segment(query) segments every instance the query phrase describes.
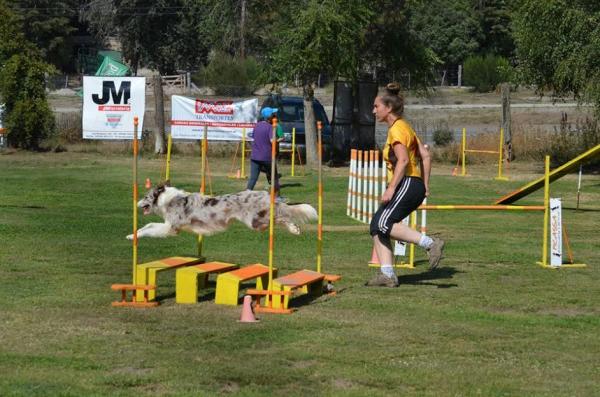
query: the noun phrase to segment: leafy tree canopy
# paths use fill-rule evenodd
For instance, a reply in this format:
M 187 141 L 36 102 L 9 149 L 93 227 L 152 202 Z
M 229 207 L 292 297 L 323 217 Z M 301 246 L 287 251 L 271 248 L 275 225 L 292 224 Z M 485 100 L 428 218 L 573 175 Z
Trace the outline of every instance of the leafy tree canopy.
M 77 14 L 79 2 L 75 0 L 15 0 L 10 2 L 10 6 L 20 20 L 25 39 L 37 46 L 46 61 L 60 68 L 69 69 L 72 65 L 74 58 L 72 36 L 76 31 Z
M 514 52 L 514 42 L 511 29 L 512 13 L 518 4 L 519 0 L 473 0 L 474 2 L 476 16 L 479 20 L 482 32 L 482 36 L 480 39 L 480 47 L 479 52 L 483 54 L 491 54 L 500 55 L 507 58 L 512 57 Z
M 589 101 L 595 105 L 597 111 L 600 115 L 600 3 L 594 0 L 524 0 L 515 17 L 515 40 L 520 73 L 524 82 L 537 85 L 541 89 L 551 89 L 555 95 L 561 97 L 573 95 L 580 101 Z
M 458 64 L 463 62 L 466 57 L 478 51 L 483 37 L 482 30 L 470 0 L 429 0 L 411 2 L 409 6 L 410 14 L 410 28 L 431 48 L 444 64 Z

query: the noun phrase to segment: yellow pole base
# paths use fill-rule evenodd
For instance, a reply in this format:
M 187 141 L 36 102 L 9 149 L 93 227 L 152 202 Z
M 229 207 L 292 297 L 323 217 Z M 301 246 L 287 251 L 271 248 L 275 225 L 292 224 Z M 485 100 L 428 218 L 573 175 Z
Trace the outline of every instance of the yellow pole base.
M 535 263 L 543 268 L 550 269 L 573 268 L 583 268 L 587 267 L 587 264 L 563 264 L 560 266 L 552 266 L 545 264 L 541 262 L 537 262 Z
M 509 181 L 509 178 L 507 177 L 496 177 L 493 179 L 497 180 L 502 181 Z

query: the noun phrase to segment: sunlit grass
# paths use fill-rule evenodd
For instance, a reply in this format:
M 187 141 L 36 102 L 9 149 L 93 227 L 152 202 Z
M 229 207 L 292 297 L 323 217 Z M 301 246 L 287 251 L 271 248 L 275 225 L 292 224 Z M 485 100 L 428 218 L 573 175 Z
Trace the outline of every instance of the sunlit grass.
M 240 309 L 213 304 L 212 289 L 202 292 L 203 300 L 198 305 L 177 305 L 174 301 L 174 276 L 161 277 L 159 289 L 160 307 L 146 310 L 111 308 L 110 302 L 118 298 L 108 286 L 131 281 L 131 245 L 124 237 L 131 231 L 131 158 L 81 153 L 39 154 L 0 155 L 0 354 L 0 395 L 46 396 L 53 395 L 207 395 L 226 394 L 243 396 L 336 395 L 494 396 L 517 395 L 595 395 L 600 381 L 597 354 L 600 350 L 599 321 L 600 177 L 585 174 L 579 211 L 574 211 L 577 179 L 570 175 L 552 184 L 552 196 L 563 197 L 564 216 L 576 261 L 589 264 L 586 269 L 551 271 L 534 265 L 541 257 L 542 213 L 429 212 L 428 231 L 447 240 L 445 259 L 437 272 L 428 272 L 423 251 L 417 250 L 417 269 L 399 271 L 400 287 L 396 289 L 367 288 L 362 285 L 374 272 L 366 267 L 372 248 L 366 228 L 334 228 L 324 236 L 323 266 L 326 272 L 343 275 L 336 297 L 323 297 L 299 307 L 291 316 L 262 315 L 260 324 L 238 324 Z M 474 165 L 470 178 L 451 178 L 451 167 L 434 168 L 431 204 L 487 204 L 539 175 L 540 164 L 517 164 L 512 182 L 494 182 L 495 170 L 484 165 Z M 268 236 L 235 224 L 228 232 L 206 238 L 205 253 L 209 259 L 239 263 L 267 263 Z M 314 226 L 297 238 L 277 228 L 275 264 L 283 274 L 304 268 L 314 269 L 316 246 Z M 346 216 L 347 169 L 325 169 L 325 225 L 357 227 L 358 223 Z M 140 239 L 140 262 L 173 255 L 193 255 L 196 250 L 195 236 L 185 234 L 170 239 Z M 171 178 L 174 184 L 192 192 L 199 187 L 199 162 L 195 156 L 174 157 Z M 316 205 L 316 173 L 308 171 L 306 177 L 282 179 L 284 196 Z M 218 194 L 242 190 L 246 181 L 227 178 L 232 159 L 210 159 L 212 190 Z M 160 159 L 144 158 L 140 160 L 140 185 L 147 176 L 157 181 L 165 169 Z M 541 191 L 523 199 L 524 204 L 541 204 Z M 282 174 L 289 175 L 289 166 L 282 165 Z M 140 224 L 158 219 L 140 217 Z M 263 176 L 256 188 L 266 187 Z

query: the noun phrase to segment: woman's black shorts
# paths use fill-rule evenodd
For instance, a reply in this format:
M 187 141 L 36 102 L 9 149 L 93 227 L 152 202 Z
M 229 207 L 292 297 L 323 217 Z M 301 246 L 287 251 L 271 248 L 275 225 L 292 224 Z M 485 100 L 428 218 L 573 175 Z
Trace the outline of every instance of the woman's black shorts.
M 397 187 L 391 200 L 386 203 L 381 205 L 373 217 L 370 224 L 370 235 L 381 235 L 388 238 L 393 224 L 400 222 L 412 212 L 418 208 L 425 198 L 425 187 L 421 178 L 417 177 L 404 177 Z

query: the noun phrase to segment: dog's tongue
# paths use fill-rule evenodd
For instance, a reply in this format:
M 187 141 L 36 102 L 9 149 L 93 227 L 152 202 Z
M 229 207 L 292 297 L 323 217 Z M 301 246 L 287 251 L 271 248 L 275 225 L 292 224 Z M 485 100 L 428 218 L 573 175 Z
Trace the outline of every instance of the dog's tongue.
M 144 208 L 143 211 L 144 215 L 149 215 L 151 211 L 150 212 L 150 208 Z

